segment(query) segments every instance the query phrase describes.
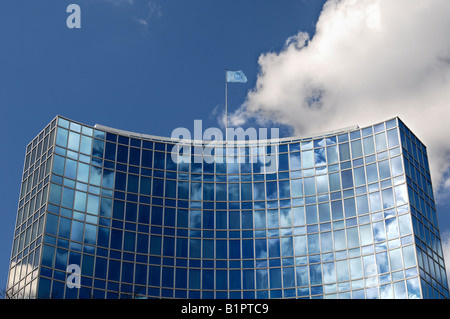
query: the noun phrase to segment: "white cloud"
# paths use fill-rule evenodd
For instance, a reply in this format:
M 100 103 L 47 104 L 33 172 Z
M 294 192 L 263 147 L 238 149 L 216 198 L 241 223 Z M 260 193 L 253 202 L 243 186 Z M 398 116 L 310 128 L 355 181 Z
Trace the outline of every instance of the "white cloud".
M 450 38 L 447 33 L 450 28 L 450 0 L 330 0 L 325 4 L 316 26 L 316 33 L 312 39 L 305 33 L 300 32 L 287 40 L 282 52 L 268 52 L 259 57 L 260 74 L 258 75 L 256 87 L 248 93 L 245 103 L 230 117 L 236 126 L 253 117 L 263 122 L 267 119 L 292 126 L 298 136 L 345 127 L 357 124 L 361 126 L 399 116 L 427 147 L 435 190 L 444 182 L 443 175 L 450 166 L 450 144 L 447 140 L 450 135 Z
M 144 13 L 143 17 L 135 17 L 135 21 L 144 26 L 147 27 L 151 21 L 155 19 L 159 19 L 162 15 L 162 11 L 160 5 L 151 1 L 150 0 L 147 4 L 147 9 L 146 7 L 143 11 Z
M 137 12 L 133 16 L 133 20 L 144 27 L 148 27 L 151 21 L 158 19 L 162 17 L 162 12 L 161 5 L 152 0 L 137 2 L 134 0 L 100 0 L 111 4 L 117 7 L 126 6 L 131 7 L 133 12 Z

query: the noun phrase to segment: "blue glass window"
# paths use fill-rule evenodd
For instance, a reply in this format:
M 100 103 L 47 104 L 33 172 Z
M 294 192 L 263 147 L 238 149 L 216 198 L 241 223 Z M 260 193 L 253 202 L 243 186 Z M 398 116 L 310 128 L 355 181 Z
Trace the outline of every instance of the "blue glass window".
M 174 268 L 170 267 L 162 267 L 162 287 L 166 287 L 169 288 L 173 287 L 174 275 Z
M 124 218 L 124 201 L 114 200 L 113 209 L 113 218 L 123 220 Z
M 289 257 L 294 255 L 293 248 L 293 238 L 291 237 L 285 237 L 281 238 L 282 257 Z
M 214 240 L 203 239 L 203 258 L 208 259 L 213 259 L 214 257 Z
M 97 232 L 97 227 L 93 225 L 89 224 L 86 224 L 85 227 L 84 239 L 84 243 L 87 244 L 95 245 L 96 244 Z
M 228 274 L 227 270 L 216 270 L 216 290 L 227 290 L 228 288 Z
M 332 215 L 332 219 L 335 220 L 342 219 L 343 217 L 343 212 L 342 201 L 338 200 L 340 201 L 335 201 L 331 202 Z
M 136 266 L 135 273 L 136 271 L 135 278 L 135 283 L 141 285 L 146 285 L 147 283 L 147 265 L 140 264 L 136 264 Z
M 154 152 L 154 167 L 158 169 L 164 169 L 165 163 L 165 153 L 159 152 Z
M 269 258 L 279 257 L 281 256 L 280 251 L 280 239 L 278 238 L 269 238 L 268 242 L 269 252 Z
M 376 147 L 377 152 L 383 151 L 387 149 L 386 138 L 386 134 L 387 133 L 383 132 L 382 133 L 375 135 L 375 139 Z
M 104 169 L 103 172 L 102 187 L 112 189 L 114 184 L 114 172 L 110 170 L 106 169 Z
M 242 258 L 254 258 L 254 240 L 250 239 L 246 240 L 242 240 Z
M 309 281 L 308 266 L 304 266 L 300 267 L 296 267 L 296 272 L 297 286 L 305 286 L 309 285 Z
M 118 191 L 119 190 L 125 191 L 126 187 L 126 176 L 128 176 L 124 173 L 118 172 L 116 172 L 115 183 L 115 187 Z
M 183 268 L 176 268 L 175 281 L 176 279 L 175 286 L 177 288 L 187 288 L 187 269 Z
M 297 256 L 306 255 L 307 253 L 307 249 L 306 236 L 296 236 L 294 237 L 295 251 L 295 255 Z
M 178 198 L 181 199 L 188 199 L 189 197 L 189 184 L 188 182 L 178 181 Z
M 272 289 L 281 288 L 281 268 L 271 268 L 270 271 L 270 288 Z
M 268 210 L 267 213 L 267 222 L 269 226 L 269 228 L 278 228 L 279 226 L 279 221 L 278 210 Z
M 242 271 L 243 283 L 243 288 L 244 290 L 249 289 L 255 289 L 254 274 L 254 270 L 252 269 L 245 269 Z
M 312 150 L 310 151 L 306 151 L 302 152 L 302 156 L 303 164 L 302 166 L 304 170 L 306 168 L 310 168 L 314 167 L 314 154 Z
M 341 250 L 346 249 L 347 247 L 346 241 L 345 230 L 338 230 L 333 232 L 334 240 L 334 249 L 338 251 Z
M 319 194 L 328 192 L 328 179 L 327 175 L 316 176 L 317 188 L 317 193 Z
M 356 158 L 361 157 L 363 156 L 362 149 L 361 140 L 358 139 L 351 142 L 351 148 L 352 158 Z
M 66 159 L 65 167 L 64 176 L 69 178 L 72 179 L 76 179 L 77 166 L 77 162 L 73 160 L 69 159 Z
M 125 231 L 124 234 L 124 245 L 123 249 L 130 252 L 134 252 L 135 250 L 136 233 L 132 232 Z
M 56 236 L 57 229 L 58 223 L 58 216 L 52 214 L 48 214 L 47 216 L 46 229 L 46 233 L 51 234 Z
M 105 154 L 105 159 L 112 160 L 110 161 L 115 161 L 116 151 L 116 144 L 111 143 L 107 142 L 106 141 Z
M 230 211 L 229 214 L 229 229 L 240 229 L 240 212 L 238 211 Z
M 347 240 L 348 248 L 350 249 L 359 246 L 359 239 L 358 228 L 356 227 L 352 228 L 348 228 L 347 231 Z
M 345 216 L 347 218 L 356 216 L 356 212 L 355 199 L 356 198 L 352 197 L 344 200 L 344 204 Z
M 139 177 L 135 175 L 131 174 L 128 174 L 128 181 L 127 192 L 138 193 L 139 181 Z
M 346 170 L 341 172 L 342 182 L 342 189 L 349 188 L 353 187 L 353 181 L 352 170 Z
M 136 251 L 139 253 L 148 254 L 148 247 L 149 235 L 140 233 L 138 233 L 137 236 L 137 242 Z
M 301 161 L 300 152 L 293 152 L 295 153 L 290 153 L 289 157 L 290 163 L 290 170 L 294 170 L 301 169 Z
M 150 168 L 154 167 L 153 166 L 153 152 L 149 150 L 144 150 L 146 149 L 142 150 L 142 166 Z
M 389 148 L 395 147 L 399 145 L 398 133 L 397 129 L 393 129 L 395 130 L 390 130 L 387 132 L 388 138 L 388 142 Z
M 120 261 L 118 261 L 110 259 L 109 261 L 108 274 L 108 280 L 119 281 L 120 279 Z
M 357 187 L 366 184 L 365 173 L 364 167 L 354 168 L 355 186 Z
M 54 155 L 53 169 L 52 172 L 60 175 L 64 175 L 64 172 L 65 160 L 63 157 L 56 155 Z
M 208 201 L 213 201 L 214 199 L 214 184 L 212 183 L 203 183 L 203 200 Z
M 55 248 L 51 246 L 45 245 L 43 246 L 42 257 L 42 265 L 49 267 L 53 267 L 53 264 L 55 252 Z
M 151 234 L 150 243 L 150 254 L 155 255 L 161 255 L 161 242 L 162 244 L 161 238 L 160 236 L 152 235 Z
M 140 159 L 141 155 L 140 153 L 140 149 L 132 147 L 130 147 L 129 161 L 129 165 L 130 164 L 138 166 L 140 165 Z
M 242 183 L 241 186 L 241 200 L 243 201 L 247 201 L 252 200 L 252 184 L 250 183 Z
M 340 174 L 338 173 L 333 173 L 328 175 L 329 179 L 330 191 L 336 191 L 341 189 L 340 176 Z
M 324 263 L 323 266 L 323 283 L 326 284 L 336 282 L 336 277 L 335 266 L 334 262 L 330 262 L 328 263 Z
M 94 260 L 94 256 L 83 254 L 81 267 L 82 275 L 91 277 L 93 274 Z
M 138 222 L 142 224 L 149 224 L 150 220 L 150 206 L 141 204 L 139 206 L 139 213 Z
M 107 267 L 107 259 L 99 257 L 96 257 L 95 262 L 95 277 L 103 279 L 106 279 Z
M 322 203 L 318 205 L 319 213 L 319 221 L 322 222 L 327 222 L 331 220 L 330 213 L 330 204 L 328 203 Z
M 268 270 L 266 269 L 257 269 L 256 272 L 256 288 L 259 289 L 268 289 Z
M 350 152 L 349 143 L 342 143 L 344 144 L 339 144 L 339 149 L 340 161 L 342 162 L 346 161 L 350 159 Z
M 381 201 L 380 194 L 379 192 L 369 193 L 370 204 L 370 208 L 371 212 L 375 212 L 381 210 Z
M 317 209 L 317 205 L 308 205 L 310 206 L 306 206 L 306 220 L 307 224 L 313 224 L 318 223 Z
M 133 222 L 136 222 L 137 214 L 137 204 L 135 203 L 128 202 L 126 205 L 126 209 L 125 220 Z
M 152 195 L 155 196 L 162 197 L 164 192 L 164 181 L 163 179 L 155 178 L 153 180 L 153 188 Z
M 291 227 L 292 225 L 292 213 L 290 208 L 286 209 L 280 209 L 280 227 Z
M 310 284 L 313 285 L 318 285 L 322 284 L 322 272 L 321 265 L 319 264 L 317 265 L 311 265 L 309 266 L 310 270 Z
M 308 242 L 308 253 L 311 254 L 320 253 L 320 247 L 319 234 L 311 234 L 307 236 Z
M 325 152 L 325 148 L 320 148 L 314 150 L 315 163 L 316 167 L 326 165 L 326 159 Z
M 291 180 L 291 185 L 292 197 L 299 197 L 303 196 L 303 184 L 301 179 L 295 179 Z
M 152 266 L 151 264 L 148 268 L 148 284 L 152 286 L 159 286 L 160 284 L 161 272 L 161 268 L 157 266 Z
M 202 272 L 202 289 L 213 290 L 214 288 L 214 272 L 213 270 L 209 270 L 203 269 Z
M 361 261 L 361 260 L 360 256 L 359 258 L 354 258 L 349 260 L 351 277 L 352 280 L 358 279 L 363 277 L 363 273 Z
M 189 269 L 189 288 L 192 289 L 200 289 L 201 274 L 200 269 Z
M 367 195 L 361 195 L 363 196 L 358 196 L 356 199 L 357 205 L 357 209 L 358 215 L 361 215 L 369 213 L 369 208 L 368 204 Z
M 217 211 L 216 214 L 216 228 L 219 229 L 226 229 L 228 228 L 227 223 L 227 212 L 223 211 Z
M 96 139 L 94 139 L 93 142 L 92 151 L 92 155 L 101 158 L 103 158 L 104 148 L 105 148 L 104 141 Z
M 97 245 L 103 247 L 109 247 L 109 232 L 110 232 L 109 228 L 101 227 L 99 227 L 98 230 L 98 236 Z
M 68 239 L 70 235 L 71 224 L 71 220 L 70 220 L 66 218 L 60 217 L 59 220 L 58 236 L 61 237 L 66 238 Z M 50 216 L 50 215 L 51 214 L 47 215 Z
M 111 248 L 121 250 L 122 248 L 122 239 L 123 233 L 121 230 L 113 229 L 111 231 Z
M 305 193 L 306 196 L 311 195 L 312 195 L 316 194 L 315 183 L 315 178 L 311 177 L 313 178 L 306 178 L 304 179 Z
M 68 130 L 67 130 L 60 127 L 57 128 L 56 145 L 63 147 L 67 147 Z
M 337 261 L 336 264 L 336 268 L 337 280 L 340 281 L 345 281 L 349 280 L 349 265 L 347 260 L 343 260 L 341 261 Z
M 151 224 L 154 225 L 162 225 L 162 218 L 163 216 L 162 207 L 156 206 L 152 206 L 151 211 Z
M 229 273 L 229 289 L 232 290 L 240 290 L 241 288 L 241 271 L 239 270 L 230 270 Z
M 366 156 L 374 153 L 375 152 L 375 148 L 374 143 L 373 136 L 370 136 L 363 139 L 364 149 L 364 153 Z

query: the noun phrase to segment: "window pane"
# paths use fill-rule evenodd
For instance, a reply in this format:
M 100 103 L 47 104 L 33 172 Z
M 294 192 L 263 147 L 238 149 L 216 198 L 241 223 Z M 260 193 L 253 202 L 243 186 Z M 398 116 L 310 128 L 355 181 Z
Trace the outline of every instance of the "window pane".
M 374 145 L 374 141 L 372 136 L 371 136 L 363 139 L 364 145 L 364 153 L 366 156 L 374 153 L 375 151 Z
M 352 158 L 356 158 L 361 157 L 363 156 L 362 149 L 361 140 L 356 140 L 351 142 Z
M 339 144 L 339 148 L 340 160 L 342 162 L 350 159 L 350 153 L 349 144 L 347 143 L 342 143 L 344 144 Z
M 386 135 L 384 131 L 383 133 L 382 133 L 375 135 L 376 148 L 377 152 L 383 151 L 387 149 L 386 139 Z

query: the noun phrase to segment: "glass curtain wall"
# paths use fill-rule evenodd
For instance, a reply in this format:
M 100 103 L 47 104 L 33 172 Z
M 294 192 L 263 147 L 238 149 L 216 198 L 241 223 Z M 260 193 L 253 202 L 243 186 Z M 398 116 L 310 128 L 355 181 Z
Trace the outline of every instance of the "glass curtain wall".
M 178 164 L 170 156 L 175 142 L 169 139 L 140 137 L 119 131 L 90 127 L 58 116 L 28 147 L 12 254 L 8 288 L 12 291 L 25 291 L 40 298 L 309 298 L 317 299 L 382 298 L 448 298 L 448 288 L 429 171 L 426 148 L 398 118 L 371 126 L 315 138 L 293 138 L 263 145 L 255 141 L 225 149 L 214 149 L 207 159 L 192 152 L 188 159 Z M 79 265 L 81 273 L 80 289 L 66 286 L 68 265 Z M 269 165 L 254 160 L 268 154 L 277 165 Z

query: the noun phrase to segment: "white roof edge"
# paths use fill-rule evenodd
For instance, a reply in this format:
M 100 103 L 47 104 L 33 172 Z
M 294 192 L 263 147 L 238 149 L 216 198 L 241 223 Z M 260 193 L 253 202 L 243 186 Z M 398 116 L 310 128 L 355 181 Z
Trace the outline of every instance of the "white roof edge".
M 201 144 L 206 142 L 215 144 L 215 143 L 223 145 L 224 141 L 218 141 L 198 140 L 186 139 L 184 140 L 145 134 L 128 131 L 114 128 L 98 124 L 95 124 L 94 128 L 97 129 L 116 134 L 131 137 L 142 139 L 147 139 L 160 141 L 167 142 L 180 142 L 194 144 Z M 257 143 L 259 144 L 264 143 L 268 144 L 273 143 L 277 143 L 287 141 L 308 140 L 316 138 L 324 137 L 332 135 L 336 135 L 347 132 L 359 129 L 359 125 L 354 125 L 349 127 L 312 134 L 307 137 L 295 137 L 297 136 L 282 138 L 275 139 L 240 141 L 228 141 L 227 144 L 246 144 Z

